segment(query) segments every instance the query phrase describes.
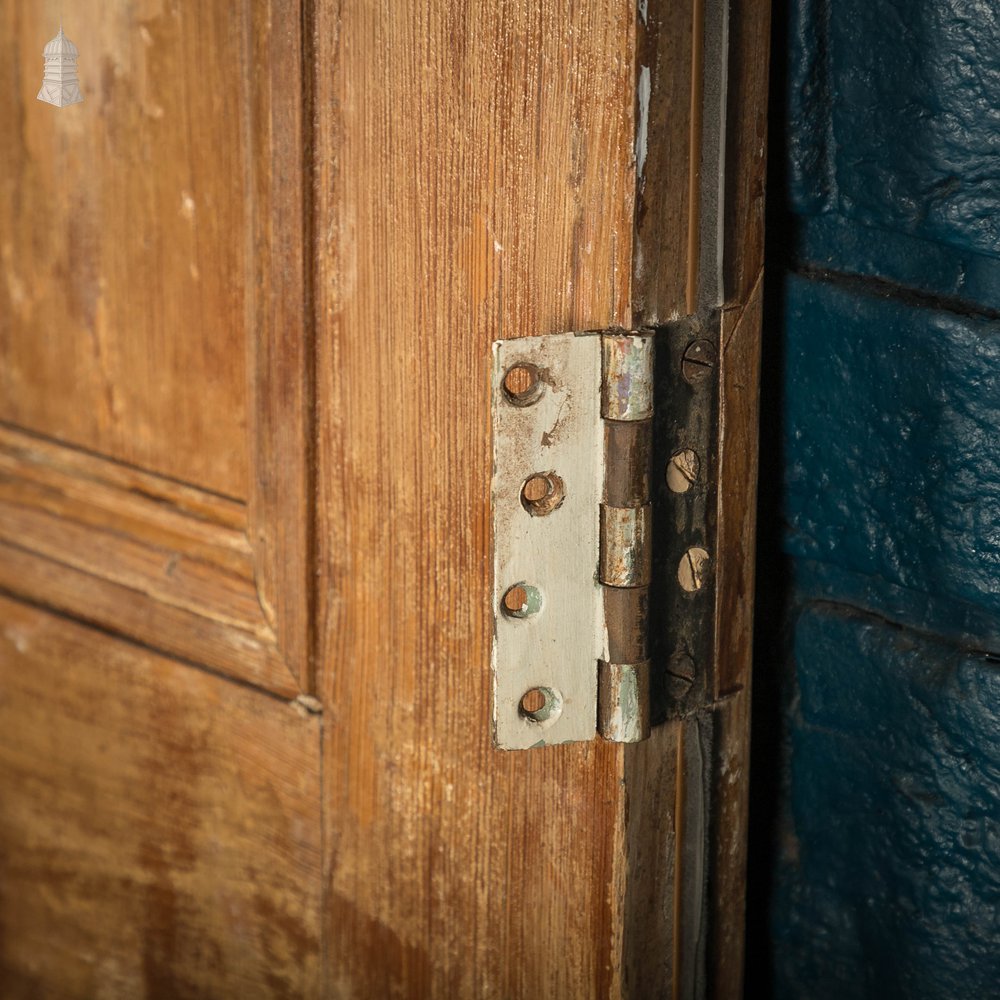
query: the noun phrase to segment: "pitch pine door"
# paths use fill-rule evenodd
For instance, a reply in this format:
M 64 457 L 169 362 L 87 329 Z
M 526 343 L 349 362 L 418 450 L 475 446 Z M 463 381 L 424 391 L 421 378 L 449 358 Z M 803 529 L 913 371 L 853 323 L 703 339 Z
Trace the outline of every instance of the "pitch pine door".
M 767 9 L 749 0 L 729 5 L 727 36 L 712 0 L 524 3 L 122 0 L 57 3 L 0 0 L 0 800 L 0 998 L 737 996 L 740 978 L 752 528 Z M 716 685 L 694 715 L 662 721 L 646 744 L 629 747 L 597 742 L 510 753 L 492 747 L 489 720 L 491 614 L 489 352 L 492 340 L 580 329 L 657 325 L 709 306 L 721 310 L 714 643 Z M 61 18 L 78 51 L 82 103 L 60 108 L 37 101 L 44 47 Z

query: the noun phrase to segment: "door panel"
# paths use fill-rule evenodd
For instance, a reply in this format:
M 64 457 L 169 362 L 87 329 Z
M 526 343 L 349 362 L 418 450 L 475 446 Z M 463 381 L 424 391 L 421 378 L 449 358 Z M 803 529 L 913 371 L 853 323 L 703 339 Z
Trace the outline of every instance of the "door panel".
M 19 602 L 0 597 L 0 774 L 4 786 L 0 811 L 0 994 L 7 1000 L 79 997 L 83 998 L 316 996 L 318 987 L 320 879 L 319 717 L 302 708 L 182 665 Z
M 283 1 L 237 5 L 79 4 L 72 14 L 85 100 L 67 110 L 35 102 L 43 46 L 59 22 L 47 7 L 4 0 L 0 23 L 15 52 L 18 98 L 0 107 L 0 126 L 10 138 L 2 154 L 0 217 L 5 280 L 0 282 L 0 518 L 0 583 L 21 594 L 152 646 L 292 697 L 312 686 L 308 634 L 307 404 L 311 384 L 303 256 L 302 43 L 299 5 Z
M 730 8 L 741 59 L 764 46 L 764 0 L 470 2 L 250 0 L 234 5 L 83 0 L 65 27 L 79 47 L 84 104 L 58 110 L 34 101 L 52 9 L 0 0 L 0 33 L 11 42 L 19 99 L 0 109 L 10 142 L 0 150 L 0 245 L 6 270 L 0 288 L 0 758 L 0 968 L 25 996 L 245 996 L 614 998 L 706 994 L 706 947 L 724 946 L 717 996 L 738 994 L 749 620 L 759 231 L 746 235 L 763 192 L 703 174 L 704 134 L 718 152 L 723 116 L 701 121 L 705 93 L 759 123 L 760 86 L 725 91 L 725 63 L 705 69 L 703 18 Z M 504 753 L 490 741 L 490 346 L 493 341 L 572 330 L 664 324 L 701 308 L 702 262 L 716 279 L 721 239 L 730 276 L 720 324 L 719 407 L 727 422 L 714 446 L 736 483 L 704 482 L 723 521 L 711 603 L 719 683 L 694 719 L 662 718 L 644 746 L 596 742 Z M 730 133 L 749 144 L 746 121 Z
M 251 83 L 247 51 L 249 4 L 83 4 L 74 5 L 68 25 L 78 50 L 86 100 L 70 114 L 28 106 L 24 100 L 3 101 L 0 126 L 13 145 L 3 174 L 0 210 L 5 281 L 0 284 L 0 332 L 5 360 L 0 388 L 0 419 L 228 496 L 247 499 L 247 315 L 252 250 L 246 206 L 252 181 L 245 95 Z M 4 40 L 15 45 L 17 97 L 33 95 L 40 83 L 42 46 L 59 28 L 59 6 L 6 0 Z

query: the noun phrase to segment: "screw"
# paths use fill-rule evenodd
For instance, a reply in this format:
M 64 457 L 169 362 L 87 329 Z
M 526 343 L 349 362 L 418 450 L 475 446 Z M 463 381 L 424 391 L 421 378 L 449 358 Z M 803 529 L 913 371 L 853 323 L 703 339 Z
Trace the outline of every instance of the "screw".
M 695 664 L 691 656 L 679 649 L 671 657 L 667 666 L 667 688 L 669 696 L 676 702 L 682 701 L 693 686 L 695 675 Z
M 521 503 L 525 510 L 533 516 L 543 516 L 549 514 L 561 505 L 565 497 L 565 488 L 563 480 L 553 472 L 534 473 L 525 480 L 521 490 Z
M 537 588 L 526 583 L 517 583 L 506 590 L 501 599 L 501 610 L 509 618 L 527 618 L 538 613 L 541 608 L 542 600 L 541 592 Z
M 713 345 L 708 339 L 698 339 L 689 343 L 682 358 L 682 374 L 687 381 L 693 384 L 701 381 L 711 374 L 716 362 L 716 353 Z
M 700 467 L 700 461 L 697 454 L 692 449 L 683 449 L 676 452 L 671 458 L 667 468 L 666 481 L 668 486 L 671 491 L 678 494 L 687 492 L 697 480 Z
M 686 652 L 678 650 L 671 657 L 667 666 L 668 673 L 680 680 L 682 680 L 692 683 L 695 676 L 695 664 L 692 657 Z
M 678 568 L 677 576 L 682 589 L 689 593 L 695 592 L 701 589 L 704 583 L 705 568 L 709 561 L 709 554 L 704 548 L 696 547 L 691 547 L 683 555 Z

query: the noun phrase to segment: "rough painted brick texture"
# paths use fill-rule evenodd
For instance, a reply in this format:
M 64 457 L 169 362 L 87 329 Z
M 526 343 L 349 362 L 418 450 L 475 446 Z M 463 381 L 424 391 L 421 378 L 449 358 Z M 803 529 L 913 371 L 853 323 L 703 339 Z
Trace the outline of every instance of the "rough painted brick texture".
M 786 157 L 771 181 L 771 246 L 785 256 L 786 274 L 772 265 L 772 309 L 766 328 L 781 333 L 764 351 L 782 375 L 771 413 L 781 417 L 782 435 L 769 438 L 766 398 L 763 435 L 781 454 L 781 502 L 762 499 L 762 516 L 781 520 L 792 585 L 781 628 L 764 620 L 756 675 L 772 670 L 783 686 L 782 761 L 755 759 L 754 769 L 783 767 L 777 826 L 777 862 L 770 882 L 771 986 L 779 1000 L 1000 997 L 1000 4 L 991 0 L 788 0 L 775 11 L 785 19 L 788 72 L 773 100 Z M 783 673 L 764 660 L 780 660 L 789 633 Z
M 790 0 L 790 66 L 786 110 L 789 132 L 790 198 L 796 212 L 835 212 L 851 219 L 994 256 L 1000 255 L 1000 24 L 1000 6 L 991 0 Z
M 916 605 L 910 625 L 950 632 L 959 611 L 972 615 L 976 630 L 989 618 L 1000 636 L 1000 323 L 910 303 L 851 281 L 841 284 L 790 275 L 786 284 L 784 322 L 789 333 L 786 359 L 785 508 L 788 525 L 786 550 L 798 560 L 822 563 L 813 573 L 838 571 L 876 582 L 863 602 L 878 613 L 897 617 L 902 590 L 924 594 L 941 608 L 935 621 L 926 602 Z
M 778 996 L 830 1000 L 862 997 L 952 1000 L 956 997 L 996 998 L 1000 985 L 1000 781 L 1000 661 L 826 604 L 803 609 L 794 628 L 795 657 L 799 665 L 799 699 L 789 719 L 792 751 L 790 813 L 782 847 L 786 874 L 777 891 L 777 909 L 784 914 L 774 943 Z

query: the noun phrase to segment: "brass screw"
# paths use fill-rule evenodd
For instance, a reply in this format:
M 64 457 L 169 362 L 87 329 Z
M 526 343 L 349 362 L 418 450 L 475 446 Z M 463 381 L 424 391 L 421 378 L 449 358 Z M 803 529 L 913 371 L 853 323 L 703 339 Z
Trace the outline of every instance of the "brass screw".
M 691 547 L 683 555 L 679 565 L 677 574 L 678 580 L 683 590 L 689 593 L 695 593 L 703 587 L 706 574 L 706 568 L 710 558 L 708 552 L 702 547 Z
M 676 452 L 671 458 L 667 468 L 666 481 L 669 488 L 672 492 L 680 494 L 688 491 L 698 478 L 700 467 L 700 461 L 697 454 L 692 449 L 683 449 Z
M 525 510 L 533 516 L 543 516 L 549 514 L 561 505 L 565 497 L 565 486 L 563 480 L 553 472 L 532 473 L 523 483 L 521 491 L 521 503 Z
M 689 343 L 682 358 L 682 374 L 687 381 L 692 384 L 702 381 L 710 375 L 716 363 L 716 353 L 715 348 L 709 340 L 701 338 Z

